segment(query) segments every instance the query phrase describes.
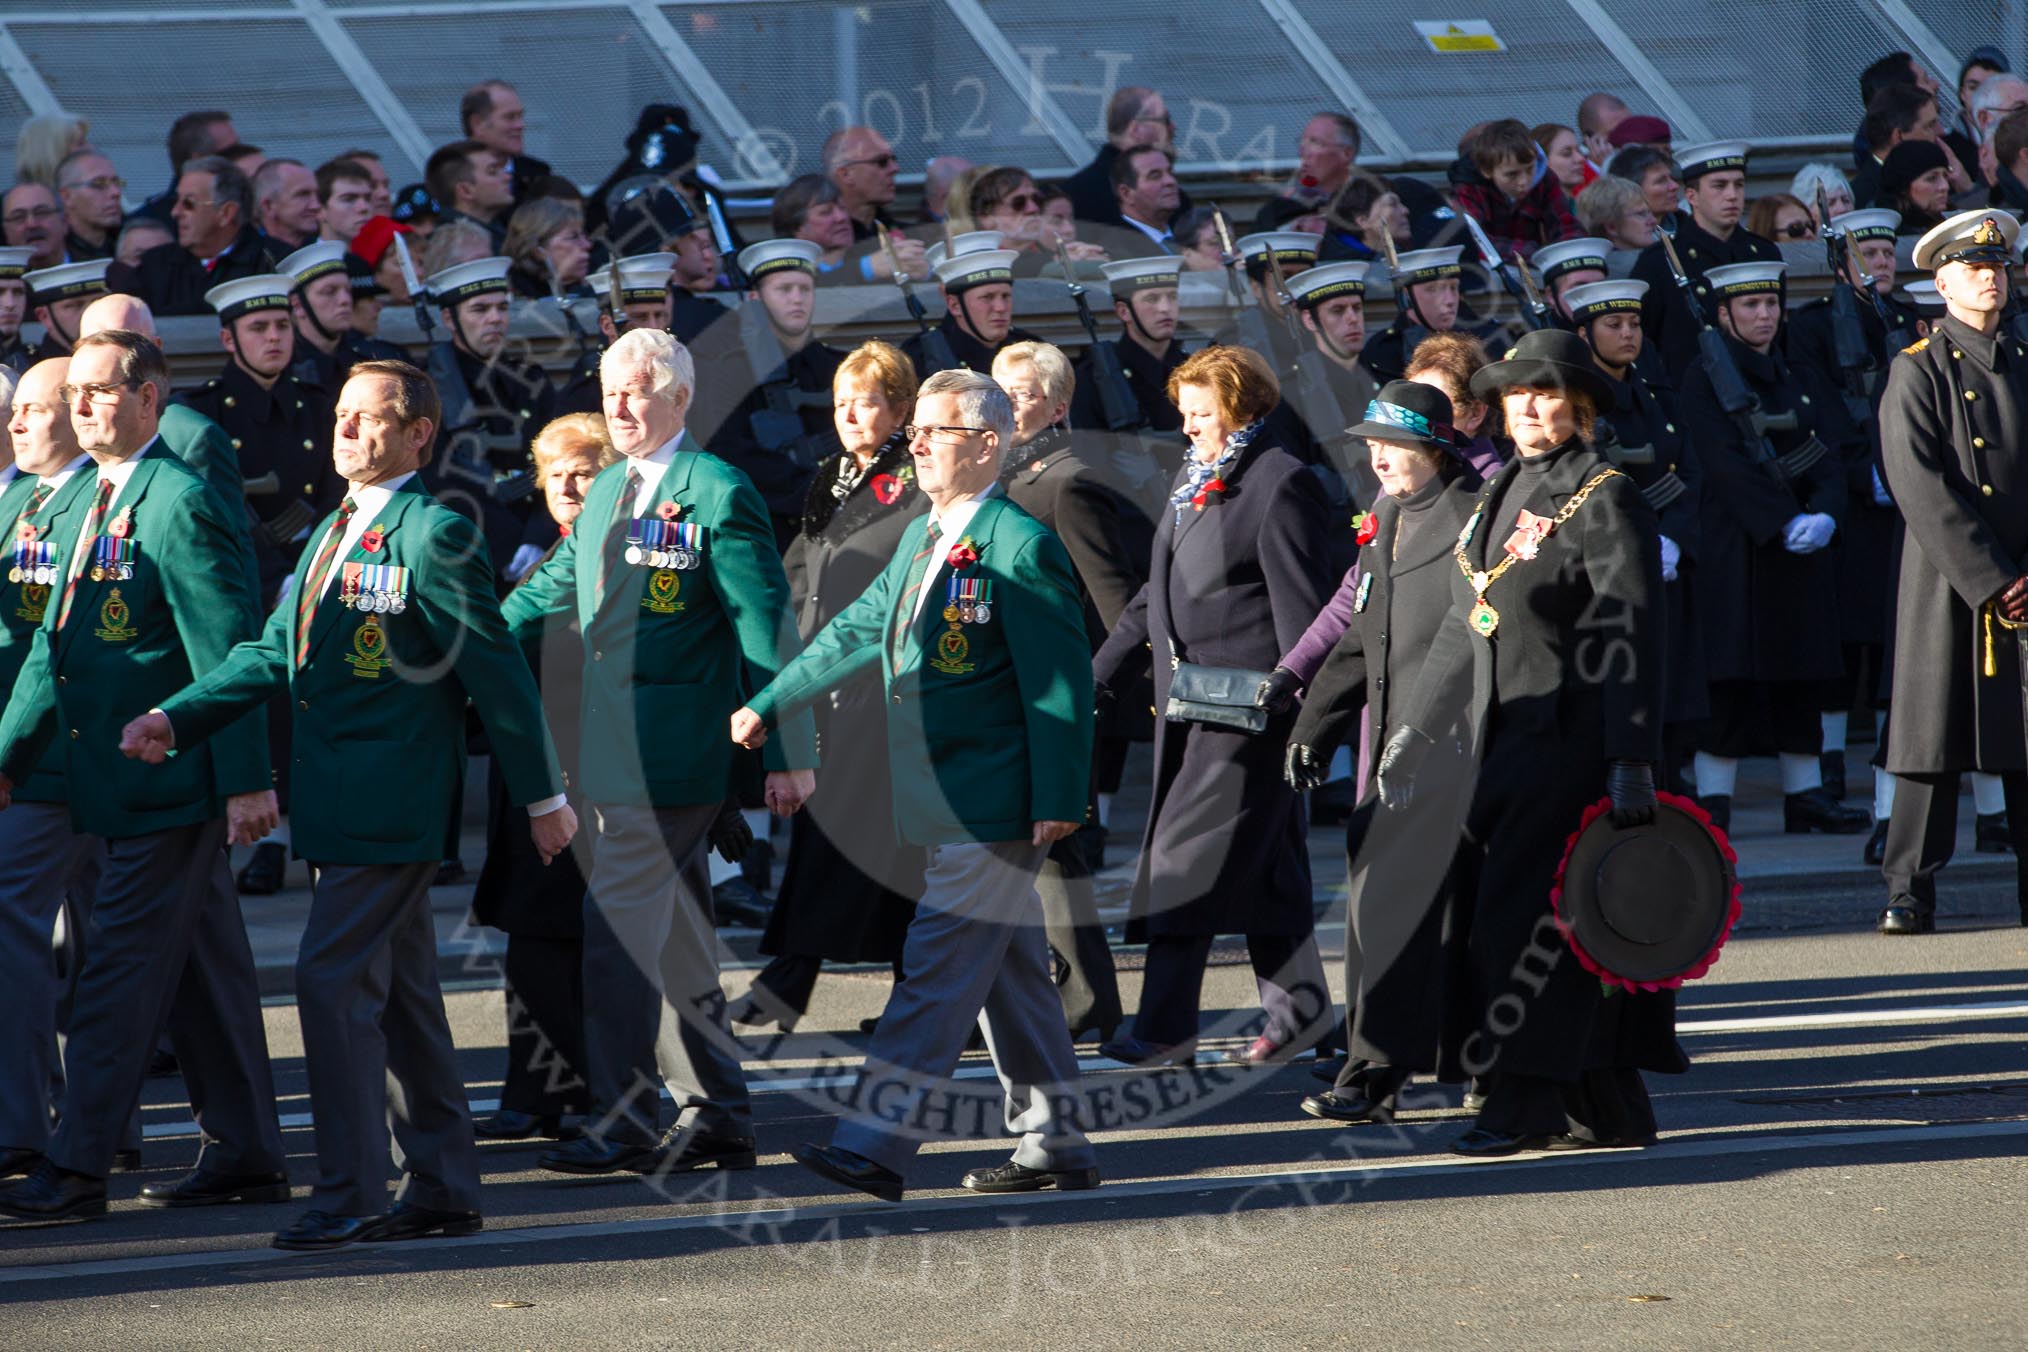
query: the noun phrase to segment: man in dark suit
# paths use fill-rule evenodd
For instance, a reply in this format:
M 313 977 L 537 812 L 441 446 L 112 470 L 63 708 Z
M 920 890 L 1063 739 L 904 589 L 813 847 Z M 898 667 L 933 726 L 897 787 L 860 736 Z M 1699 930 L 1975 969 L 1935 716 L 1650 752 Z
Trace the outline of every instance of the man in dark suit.
M 1106 107 L 1107 142 L 1091 161 L 1065 181 L 1076 220 L 1097 225 L 1120 227 L 1125 225 L 1114 185 L 1113 165 L 1124 149 L 1143 144 L 1174 154 L 1174 124 L 1161 93 L 1143 86 L 1124 86 L 1114 91 Z M 1176 212 L 1188 211 L 1191 203 L 1187 193 L 1179 193 Z
M 276 1248 L 319 1251 L 355 1242 L 469 1234 L 480 1229 L 477 1156 L 438 978 L 428 890 L 457 827 L 465 762 L 464 709 L 471 701 L 546 864 L 575 834 L 530 669 L 499 618 L 490 572 L 470 522 L 433 500 L 415 474 L 432 448 L 440 413 L 428 376 L 404 362 L 367 362 L 348 379 L 338 401 L 334 456 L 347 493 L 300 560 L 289 602 L 277 606 L 261 636 L 124 728 L 120 749 L 130 757 L 161 766 L 172 750 L 184 755 L 281 692 L 297 699 L 295 849 L 313 866 L 314 894 L 297 968 L 299 1003 L 319 1157 L 319 1182 L 306 1215 L 275 1237 Z M 389 1111 L 405 1176 L 393 1210 L 383 1214 Z
M 1050 845 L 1073 834 L 1086 811 L 1092 720 L 1089 652 L 1074 573 L 1057 539 L 996 490 L 1002 449 L 1011 442 L 1015 418 L 1007 394 L 983 374 L 948 370 L 931 377 L 918 392 L 912 456 L 932 512 L 909 528 L 886 571 L 731 721 L 732 740 L 751 748 L 855 673 L 881 666 L 888 694 L 896 824 L 903 839 L 929 847 L 924 890 L 904 948 L 903 972 L 878 1023 L 852 1103 L 862 1105 L 838 1125 L 828 1145 L 803 1144 L 792 1153 L 827 1179 L 890 1201 L 901 1198 L 907 1169 L 926 1133 L 889 1120 L 876 1105 L 934 1088 L 954 1071 L 976 1021 L 1006 1090 L 1005 1127 L 1022 1138 L 1008 1164 L 968 1172 L 963 1186 L 981 1192 L 1089 1189 L 1099 1184 L 1094 1151 L 1063 1101 L 1075 1102 L 1077 1065 L 1050 975 L 1033 880 Z
M 0 1195 L 0 1213 L 42 1221 L 104 1215 L 107 1176 L 162 1022 L 168 1017 L 205 1140 L 195 1171 L 181 1182 L 144 1189 L 144 1200 L 170 1206 L 287 1198 L 288 1186 L 250 948 L 226 867 L 225 843 L 250 843 L 272 828 L 277 817 L 260 717 L 244 718 L 160 772 L 132 765 L 116 753 L 125 715 L 163 699 L 254 634 L 258 615 L 225 509 L 194 472 L 160 448 L 156 420 L 169 375 L 159 347 L 142 335 L 115 329 L 79 340 L 63 392 L 80 445 L 97 463 L 90 505 L 54 544 L 57 576 L 0 726 L 0 808 L 31 775 L 51 741 L 63 747 L 66 779 L 93 790 L 70 795 L 72 828 L 104 842 L 105 863 L 94 907 L 93 933 L 73 1006 L 62 1122 L 47 1153 L 27 1179 Z
M 107 273 L 107 288 L 141 296 L 157 316 L 203 314 L 207 308 L 204 296 L 211 288 L 239 278 L 273 273 L 277 256 L 255 227 L 253 194 L 249 176 L 227 158 L 208 156 L 187 162 L 179 176 L 173 212 L 177 241 L 150 248 L 134 266 L 115 263 Z
M 515 87 L 499 79 L 485 80 L 467 90 L 461 98 L 459 113 L 465 136 L 496 152 L 504 159 L 511 185 L 513 201 L 518 203 L 529 198 L 534 183 L 553 174 L 549 163 L 524 153 L 526 115 L 524 104 Z

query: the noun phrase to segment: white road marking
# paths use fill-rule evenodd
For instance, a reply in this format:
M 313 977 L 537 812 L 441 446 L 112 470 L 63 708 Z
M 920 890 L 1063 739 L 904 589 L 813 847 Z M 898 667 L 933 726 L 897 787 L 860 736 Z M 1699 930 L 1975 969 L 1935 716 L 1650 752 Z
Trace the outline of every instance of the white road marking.
M 1255 1191 L 1283 1186 L 1307 1190 L 1297 1196 L 1313 1204 L 1315 1186 L 1425 1177 L 1463 1170 L 1610 1168 L 1637 1161 L 1648 1164 L 1746 1155 L 1818 1152 L 1867 1146 L 2028 1136 L 2028 1122 L 2008 1122 L 1816 1132 L 1771 1138 L 1753 1135 L 1669 1141 L 1647 1150 L 1541 1153 L 1486 1160 L 1451 1157 L 1373 1162 L 1239 1174 L 1185 1177 L 1107 1184 L 1094 1193 L 1065 1194 L 1053 1192 L 994 1196 L 935 1196 L 893 1205 L 866 1201 L 688 1215 L 649 1220 L 535 1226 L 484 1231 L 480 1237 L 409 1240 L 379 1257 L 450 1247 L 469 1250 L 507 1245 L 580 1244 L 590 1240 L 720 1228 L 742 1237 L 736 1242 L 769 1242 L 784 1226 L 837 1218 L 902 1216 L 913 1218 L 965 1209 L 1073 1205 L 1189 1193 L 1205 1194 Z M 245 1266 L 312 1259 L 264 1247 L 0 1268 L 0 1286 L 195 1269 Z M 328 1275 L 351 1280 L 350 1270 L 334 1266 Z M 376 1252 L 372 1246 L 350 1252 Z

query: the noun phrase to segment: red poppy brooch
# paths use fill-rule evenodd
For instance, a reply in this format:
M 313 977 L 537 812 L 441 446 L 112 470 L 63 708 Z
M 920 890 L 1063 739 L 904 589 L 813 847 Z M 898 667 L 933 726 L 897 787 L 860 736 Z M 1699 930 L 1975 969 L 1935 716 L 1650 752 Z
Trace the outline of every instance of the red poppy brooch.
M 1377 514 L 1370 512 L 1357 515 L 1354 519 L 1355 531 L 1355 542 L 1357 546 L 1363 547 L 1375 540 L 1377 533 Z
M 378 553 L 384 545 L 384 525 L 378 523 L 362 535 L 358 543 L 359 548 L 368 553 Z
M 1194 509 L 1201 512 L 1213 496 L 1223 497 L 1227 490 L 1227 485 L 1222 478 L 1214 477 L 1205 484 L 1191 499 Z
M 971 538 L 967 536 L 951 549 L 947 556 L 947 562 L 952 569 L 959 570 L 970 567 L 978 562 L 979 554 Z

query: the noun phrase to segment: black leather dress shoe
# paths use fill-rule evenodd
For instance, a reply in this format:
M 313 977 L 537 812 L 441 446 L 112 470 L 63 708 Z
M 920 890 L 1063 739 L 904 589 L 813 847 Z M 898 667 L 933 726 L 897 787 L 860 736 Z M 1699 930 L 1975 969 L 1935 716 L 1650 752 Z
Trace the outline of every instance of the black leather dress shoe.
M 546 1170 L 576 1175 L 602 1175 L 625 1171 L 648 1172 L 656 1168 L 661 1152 L 661 1144 L 602 1140 L 587 1134 L 555 1150 L 544 1152 L 538 1159 L 538 1166 Z
M 378 1216 L 338 1216 L 319 1210 L 311 1210 L 272 1238 L 272 1247 L 292 1251 L 321 1251 L 344 1247 L 367 1238 L 370 1232 L 382 1219 Z
M 751 1139 L 720 1136 L 705 1136 L 679 1128 L 671 1128 L 664 1136 L 658 1148 L 659 1158 L 654 1167 L 656 1173 L 686 1172 L 709 1166 L 730 1170 L 743 1170 L 757 1167 L 756 1143 Z
M 968 1190 L 981 1193 L 1010 1193 L 1046 1190 L 1073 1191 L 1096 1189 L 1101 1183 L 1096 1167 L 1058 1171 L 1033 1169 L 1010 1160 L 1001 1165 L 969 1171 L 962 1177 L 962 1186 Z
M 1842 802 L 1847 796 L 1847 771 L 1844 750 L 1824 750 L 1820 754 L 1820 775 L 1823 787 L 1832 800 Z
M 1698 795 L 1697 800 L 1700 807 L 1706 812 L 1714 826 L 1729 833 L 1731 826 L 1730 816 L 1732 800 L 1731 795 Z
M 1784 829 L 1786 834 L 1802 834 L 1814 831 L 1830 834 L 1859 834 L 1869 830 L 1870 812 L 1844 806 L 1834 799 L 1822 786 L 1784 796 Z
M 31 1221 L 51 1221 L 103 1216 L 107 1209 L 105 1180 L 61 1169 L 45 1158 L 20 1182 L 0 1192 L 0 1214 Z
M 442 1210 L 403 1202 L 375 1221 L 360 1238 L 367 1242 L 391 1242 L 435 1236 L 463 1236 L 478 1233 L 483 1227 L 482 1214 L 474 1210 Z
M 234 1175 L 198 1169 L 176 1181 L 143 1185 L 138 1200 L 145 1205 L 169 1208 L 191 1207 L 232 1203 L 271 1203 L 289 1201 L 291 1191 L 285 1174 L 277 1173 Z
M 902 1176 L 851 1151 L 805 1142 L 790 1151 L 796 1161 L 832 1182 L 867 1193 L 883 1201 L 900 1202 L 905 1187 Z
M 1977 814 L 1975 818 L 1975 853 L 2008 853 L 2012 851 L 2013 841 L 2009 818 L 2005 812 L 1986 814 Z
M 582 1133 L 576 1125 L 566 1125 L 559 1114 L 535 1115 L 501 1108 L 490 1116 L 474 1119 L 474 1134 L 482 1139 L 501 1140 L 518 1140 L 544 1138 L 559 1141 L 575 1141 Z
M 236 878 L 239 894 L 256 896 L 273 895 L 280 890 L 284 882 L 287 860 L 287 848 L 279 843 L 268 842 L 255 845 L 248 862 Z
M 40 1152 L 30 1148 L 10 1148 L 0 1149 L 0 1179 L 19 1177 L 31 1173 L 44 1157 Z
M 1863 849 L 1862 862 L 1869 867 L 1880 867 L 1884 862 L 1884 853 L 1889 824 L 1886 819 L 1876 822 Z
M 1912 935 L 1933 933 L 1936 929 L 1934 911 L 1917 906 L 1911 898 L 1902 897 L 1893 899 L 1878 918 L 1878 932 L 1884 935 Z
M 1143 1068 L 1155 1068 L 1163 1066 L 1193 1066 L 1195 1062 L 1194 1050 L 1187 1044 L 1179 1046 L 1167 1046 L 1146 1042 L 1131 1035 L 1104 1042 L 1099 1049 L 1100 1055 L 1127 1065 Z
M 1392 1121 L 1394 1115 L 1392 1109 L 1381 1103 L 1361 1096 L 1341 1096 L 1332 1091 L 1306 1096 L 1299 1105 L 1303 1112 L 1315 1118 L 1350 1123 L 1364 1122 L 1381 1123 Z
M 1453 1142 L 1449 1148 L 1452 1154 L 1471 1157 L 1500 1157 L 1527 1151 L 1548 1149 L 1552 1136 L 1545 1134 L 1522 1134 L 1493 1131 L 1475 1127 Z

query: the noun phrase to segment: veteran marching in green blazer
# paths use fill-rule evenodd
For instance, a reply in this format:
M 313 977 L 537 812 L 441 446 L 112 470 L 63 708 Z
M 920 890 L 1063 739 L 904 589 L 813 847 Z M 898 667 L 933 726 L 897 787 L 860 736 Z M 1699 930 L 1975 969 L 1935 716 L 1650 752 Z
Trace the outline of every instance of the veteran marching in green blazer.
M 480 1230 L 478 1157 L 441 993 L 428 889 L 457 829 L 465 766 L 464 708 L 475 705 L 511 794 L 527 808 L 544 862 L 567 846 L 576 821 L 565 803 L 532 674 L 500 618 L 484 547 L 471 523 L 432 497 L 416 477 L 436 435 L 440 404 L 426 375 L 404 362 L 361 362 L 346 381 L 337 408 L 334 463 L 348 485 L 340 508 L 314 529 L 294 573 L 294 586 L 260 635 L 127 727 L 121 749 L 152 767 L 222 734 L 240 716 L 285 691 L 295 704 L 293 846 L 312 866 L 314 894 L 297 966 L 298 1003 L 315 1124 L 320 1177 L 307 1214 L 275 1237 L 277 1248 L 327 1249 L 362 1239 L 391 1240 Z M 393 1210 L 383 1214 L 390 1110 L 404 1174 Z
M 905 940 L 901 979 L 880 1018 L 847 1116 L 826 1145 L 804 1144 L 794 1157 L 828 1179 L 890 1201 L 901 1197 L 907 1169 L 926 1135 L 883 1116 L 880 1108 L 933 1090 L 955 1070 L 976 1021 L 1006 1092 L 1005 1126 L 1021 1138 L 1010 1163 L 967 1173 L 965 1187 L 990 1192 L 1096 1187 L 1095 1155 L 1064 1102 L 1075 1102 L 1077 1064 L 1053 981 L 1035 879 L 1051 844 L 1075 831 L 1087 812 L 1094 691 L 1081 595 L 1067 553 L 1054 535 L 999 493 L 1001 451 L 1012 444 L 1015 417 L 1007 394 L 986 375 L 956 370 L 934 374 L 919 390 L 910 452 L 932 512 L 907 528 L 893 560 L 864 595 L 841 612 L 731 723 L 733 740 L 755 747 L 834 687 L 879 663 L 886 692 L 896 827 L 905 841 L 929 847 L 924 890 Z
M 143 1199 L 161 1205 L 286 1198 L 282 1151 L 251 954 L 225 862 L 224 843 L 257 839 L 275 820 L 262 717 L 242 718 L 161 770 L 134 764 L 119 753 L 121 724 L 223 661 L 231 646 L 256 632 L 254 600 L 237 561 L 234 524 L 198 476 L 161 447 L 156 424 L 169 376 L 160 348 L 140 333 L 110 330 L 78 340 L 60 393 L 80 445 L 96 461 L 87 503 L 57 537 L 51 593 L 0 725 L 0 807 L 31 776 L 52 740 L 62 749 L 73 830 L 104 841 L 105 863 L 71 1017 L 62 1121 L 42 1163 L 0 1197 L 0 1213 L 40 1220 L 104 1214 L 108 1172 L 166 1014 L 205 1139 L 195 1172 L 179 1183 L 144 1188 Z
M 737 1045 L 727 1032 L 710 904 L 686 878 L 730 789 L 735 753 L 722 734 L 726 719 L 773 676 L 795 643 L 787 584 L 764 503 L 745 475 L 699 449 L 684 427 L 696 376 L 689 352 L 667 332 L 636 328 L 621 337 L 601 359 L 602 402 L 610 438 L 624 458 L 596 478 L 572 533 L 503 604 L 517 637 L 538 638 L 549 614 L 575 607 L 586 655 L 581 726 L 582 790 L 596 823 L 584 943 L 585 1077 L 603 1117 L 597 1130 L 542 1157 L 543 1167 L 574 1174 L 753 1166 L 753 1123 Z M 767 804 L 785 816 L 814 788 L 815 750 L 811 719 L 803 714 L 765 755 Z M 666 1082 L 677 1107 L 676 1125 L 659 1141 L 658 1079 Z M 657 1038 L 666 1021 L 680 1036 Z

